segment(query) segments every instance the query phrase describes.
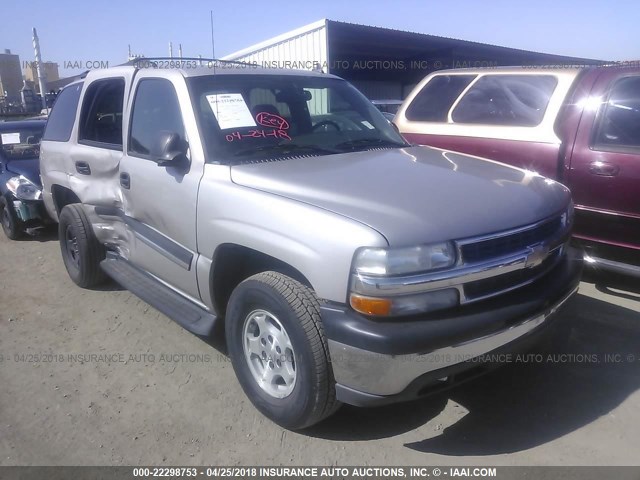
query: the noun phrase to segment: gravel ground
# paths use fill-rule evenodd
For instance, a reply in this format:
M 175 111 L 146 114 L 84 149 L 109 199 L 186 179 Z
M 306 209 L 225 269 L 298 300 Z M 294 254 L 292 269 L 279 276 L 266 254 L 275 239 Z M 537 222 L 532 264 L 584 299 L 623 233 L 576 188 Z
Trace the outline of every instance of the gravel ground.
M 571 360 L 515 362 L 480 379 L 418 402 L 375 409 L 342 408 L 333 418 L 306 431 L 295 433 L 283 430 L 258 414 L 241 390 L 222 346 L 193 336 L 142 301 L 111 283 L 100 290 L 82 290 L 71 283 L 63 267 L 55 233 L 48 233 L 16 242 L 0 239 L 0 465 L 195 465 L 199 464 L 254 465 L 450 465 L 640 465 L 640 295 L 629 284 L 617 285 L 624 290 L 603 287 L 604 277 L 582 283 L 580 293 L 570 301 L 562 314 L 572 329 L 568 345 L 556 353 L 573 353 Z

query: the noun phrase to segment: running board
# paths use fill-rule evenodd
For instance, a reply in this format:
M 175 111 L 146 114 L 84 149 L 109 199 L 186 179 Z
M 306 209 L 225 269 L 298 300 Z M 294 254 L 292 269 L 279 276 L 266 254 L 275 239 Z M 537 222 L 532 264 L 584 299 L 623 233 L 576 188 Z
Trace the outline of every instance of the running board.
M 597 257 L 593 257 L 589 255 L 584 255 L 584 261 L 586 265 L 598 268 L 619 274 L 633 277 L 640 278 L 640 267 L 633 265 L 610 260 Z
M 209 336 L 213 332 L 216 316 L 208 312 L 166 286 L 150 275 L 142 271 L 120 256 L 110 253 L 100 264 L 103 270 L 116 282 L 161 312 L 192 333 L 203 336 Z

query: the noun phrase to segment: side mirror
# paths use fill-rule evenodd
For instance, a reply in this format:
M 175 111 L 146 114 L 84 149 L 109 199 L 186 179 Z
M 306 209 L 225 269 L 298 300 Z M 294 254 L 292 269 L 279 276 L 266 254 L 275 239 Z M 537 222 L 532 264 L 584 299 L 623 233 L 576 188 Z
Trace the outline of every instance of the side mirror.
M 159 166 L 182 166 L 188 163 L 187 153 L 188 149 L 188 143 L 175 132 L 161 131 L 157 136 L 152 145 L 150 154 Z

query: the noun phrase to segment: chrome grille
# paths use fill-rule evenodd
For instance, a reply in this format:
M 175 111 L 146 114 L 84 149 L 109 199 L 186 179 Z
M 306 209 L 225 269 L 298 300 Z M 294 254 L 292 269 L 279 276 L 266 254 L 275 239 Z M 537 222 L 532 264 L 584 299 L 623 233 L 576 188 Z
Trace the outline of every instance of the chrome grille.
M 554 266 L 562 252 L 561 247 L 553 252 L 539 265 L 533 268 L 528 268 L 517 270 L 504 274 L 477 281 L 469 282 L 463 286 L 465 295 L 467 301 L 475 301 L 493 296 L 498 292 L 503 293 L 525 285 L 534 281 L 543 275 Z
M 482 262 L 494 258 L 508 255 L 549 239 L 553 237 L 559 232 L 562 227 L 562 218 L 558 217 L 528 229 L 524 229 L 517 232 L 504 235 L 497 234 L 488 239 L 460 245 L 460 250 L 462 261 L 466 264 L 470 264 Z
M 415 294 L 453 288 L 458 291 L 461 305 L 479 301 L 503 294 L 532 283 L 550 273 L 564 259 L 572 224 L 571 216 L 568 211 L 556 217 L 527 226 L 480 237 L 455 240 L 459 255 L 456 265 L 448 269 L 403 276 L 392 276 L 362 275 L 352 276 L 351 289 L 363 295 L 388 297 Z

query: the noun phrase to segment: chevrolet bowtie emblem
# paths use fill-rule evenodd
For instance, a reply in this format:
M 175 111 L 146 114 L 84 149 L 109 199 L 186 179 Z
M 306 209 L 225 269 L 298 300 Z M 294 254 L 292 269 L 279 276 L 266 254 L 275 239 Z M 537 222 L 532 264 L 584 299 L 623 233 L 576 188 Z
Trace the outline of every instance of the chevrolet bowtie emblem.
M 543 263 L 549 254 L 549 245 L 545 244 L 541 244 L 529 247 L 529 252 L 526 259 L 525 266 L 527 268 L 531 268 L 536 267 Z

